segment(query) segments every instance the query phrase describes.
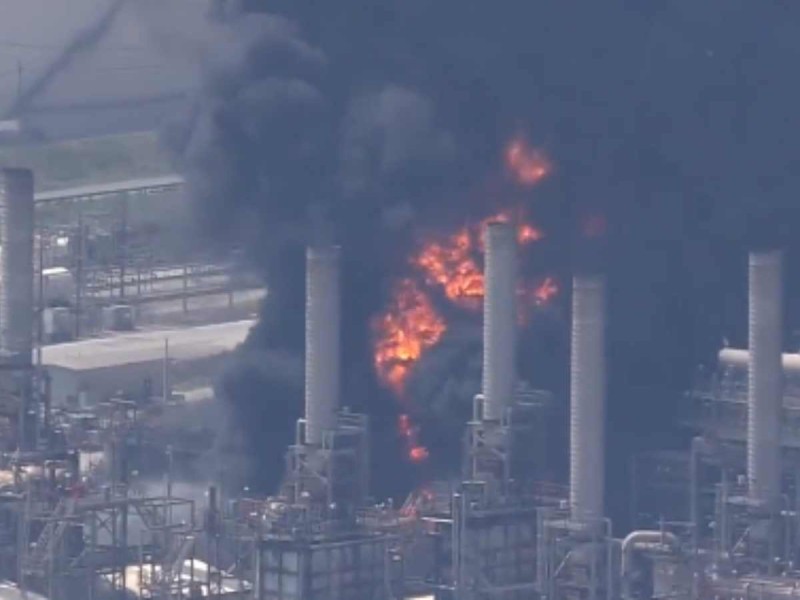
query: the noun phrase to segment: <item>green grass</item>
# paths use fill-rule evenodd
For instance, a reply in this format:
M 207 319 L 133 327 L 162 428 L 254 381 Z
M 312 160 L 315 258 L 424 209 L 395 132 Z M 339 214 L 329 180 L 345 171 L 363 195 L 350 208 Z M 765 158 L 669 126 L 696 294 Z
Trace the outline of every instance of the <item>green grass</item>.
M 160 146 L 156 133 L 139 133 L 46 144 L 33 144 L 9 147 L 0 147 L 0 166 L 28 167 L 34 170 L 36 179 L 36 190 L 43 191 L 92 184 L 159 176 L 174 172 L 168 156 Z

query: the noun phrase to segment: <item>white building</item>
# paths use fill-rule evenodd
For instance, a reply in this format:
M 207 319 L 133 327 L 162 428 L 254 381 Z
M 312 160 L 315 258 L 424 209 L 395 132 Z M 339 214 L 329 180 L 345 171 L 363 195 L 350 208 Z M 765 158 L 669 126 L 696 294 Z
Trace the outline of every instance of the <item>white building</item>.
M 210 379 L 220 372 L 226 356 L 245 340 L 255 320 L 244 320 L 233 322 L 167 330 L 140 331 L 43 347 L 42 361 L 51 376 L 53 405 L 58 406 L 80 401 L 88 407 L 121 391 L 134 395 L 141 394 L 148 380 L 154 395 L 161 395 L 165 360 L 165 350 L 168 343 L 170 389 L 184 382 Z

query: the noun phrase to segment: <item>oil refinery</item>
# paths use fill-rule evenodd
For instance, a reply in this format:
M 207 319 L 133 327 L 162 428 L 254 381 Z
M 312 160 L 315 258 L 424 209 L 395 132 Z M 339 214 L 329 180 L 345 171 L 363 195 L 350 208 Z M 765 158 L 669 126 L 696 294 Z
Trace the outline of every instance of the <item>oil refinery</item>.
M 244 598 L 258 600 L 542 599 L 625 600 L 652 598 L 705 599 L 782 598 L 800 596 L 800 524 L 796 382 L 800 358 L 783 352 L 783 257 L 780 251 L 753 251 L 749 257 L 749 348 L 720 350 L 718 365 L 685 395 L 683 426 L 694 436 L 690 447 L 638 455 L 631 490 L 634 531 L 618 532 L 604 507 L 606 472 L 606 384 L 608 296 L 604 274 L 593 269 L 573 274 L 571 313 L 568 485 L 546 480 L 545 440 L 556 400 L 548 391 L 531 389 L 516 374 L 520 238 L 513 222 L 495 219 L 485 224 L 482 385 L 466 427 L 461 477 L 427 483 L 399 505 L 371 499 L 369 418 L 350 409 L 342 396 L 340 247 L 315 244 L 306 253 L 304 412 L 286 456 L 281 486 L 272 497 L 224 492 L 223 475 L 200 494 L 186 492 L 173 477 L 178 464 L 203 453 L 206 434 L 186 426 L 214 393 L 197 382 L 244 339 L 253 321 L 237 319 L 233 296 L 244 292 L 230 265 L 210 264 L 145 270 L 128 262 L 105 267 L 106 288 L 85 274 L 98 266 L 71 262 L 69 270 L 43 251 L 46 231 L 35 224 L 36 197 L 32 171 L 5 168 L 0 181 L 0 333 L 4 454 L 0 474 L 0 566 L 9 598 Z M 182 316 L 189 301 L 216 295 L 226 297 L 227 319 L 167 327 L 133 323 L 148 302 L 176 302 Z M 74 273 L 76 264 L 85 272 L 68 289 L 75 302 L 47 304 L 44 280 L 48 273 Z M 83 245 L 83 231 L 62 236 Z M 144 473 L 160 473 L 146 484 Z

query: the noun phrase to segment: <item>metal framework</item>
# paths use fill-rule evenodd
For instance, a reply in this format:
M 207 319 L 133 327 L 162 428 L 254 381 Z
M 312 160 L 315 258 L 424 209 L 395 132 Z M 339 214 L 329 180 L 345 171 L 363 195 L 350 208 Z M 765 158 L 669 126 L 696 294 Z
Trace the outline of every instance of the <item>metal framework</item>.
M 52 510 L 35 510 L 26 515 L 20 564 L 23 584 L 46 592 L 50 600 L 59 600 L 79 591 L 89 600 L 100 597 L 101 591 L 122 592 L 128 588 L 131 565 L 138 565 L 137 586 L 146 598 L 170 598 L 179 596 L 185 584 L 181 577 L 185 560 L 193 557 L 195 534 L 195 507 L 193 501 L 170 497 L 135 497 L 123 488 L 107 489 L 102 493 L 85 497 L 63 496 Z M 130 540 L 135 527 L 139 528 L 139 543 Z
M 611 537 L 611 522 L 607 519 L 585 520 L 575 520 L 566 507 L 541 509 L 538 514 L 537 531 L 537 580 L 541 597 L 547 600 L 613 600 L 618 595 L 619 543 Z

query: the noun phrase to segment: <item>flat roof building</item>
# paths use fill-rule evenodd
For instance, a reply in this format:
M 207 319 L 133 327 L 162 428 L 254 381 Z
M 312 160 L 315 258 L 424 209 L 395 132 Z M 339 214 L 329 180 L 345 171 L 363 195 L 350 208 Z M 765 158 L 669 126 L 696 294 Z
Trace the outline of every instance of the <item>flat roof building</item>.
M 136 395 L 142 393 L 149 381 L 150 392 L 155 395 L 163 394 L 162 380 L 165 355 L 168 346 L 170 386 L 194 379 L 213 377 L 219 371 L 224 358 L 245 340 L 256 320 L 249 319 L 239 321 L 185 328 L 139 331 L 43 347 L 42 362 L 51 376 L 53 401 L 56 406 L 79 402 L 88 407 L 119 392 Z

